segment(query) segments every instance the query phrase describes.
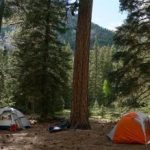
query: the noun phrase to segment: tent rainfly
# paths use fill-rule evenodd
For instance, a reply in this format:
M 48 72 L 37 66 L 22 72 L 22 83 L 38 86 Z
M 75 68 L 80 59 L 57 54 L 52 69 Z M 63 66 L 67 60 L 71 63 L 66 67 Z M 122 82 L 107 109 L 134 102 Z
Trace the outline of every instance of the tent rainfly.
M 138 144 L 149 144 L 150 142 L 150 119 L 146 114 L 139 112 L 130 112 L 130 113 L 123 115 L 121 119 L 120 119 L 116 125 L 107 136 L 115 143 L 120 143 L 133 144 L 137 143 Z

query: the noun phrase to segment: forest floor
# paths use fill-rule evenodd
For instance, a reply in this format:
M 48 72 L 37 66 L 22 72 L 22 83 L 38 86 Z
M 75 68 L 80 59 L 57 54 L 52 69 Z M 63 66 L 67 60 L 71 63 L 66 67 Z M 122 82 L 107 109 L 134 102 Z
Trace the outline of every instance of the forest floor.
M 106 136 L 106 135 L 112 128 L 114 124 L 115 123 L 99 120 L 90 120 L 92 128 L 91 130 L 72 130 L 72 129 L 64 131 L 59 132 L 51 133 L 48 132 L 48 126 L 53 124 L 45 123 L 38 123 L 32 126 L 32 128 L 25 130 L 15 132 L 1 131 L 0 132 L 0 149 L 6 150 L 150 150 L 150 145 L 147 146 L 147 149 L 145 145 L 137 145 L 133 144 L 129 145 L 125 144 L 113 144 Z

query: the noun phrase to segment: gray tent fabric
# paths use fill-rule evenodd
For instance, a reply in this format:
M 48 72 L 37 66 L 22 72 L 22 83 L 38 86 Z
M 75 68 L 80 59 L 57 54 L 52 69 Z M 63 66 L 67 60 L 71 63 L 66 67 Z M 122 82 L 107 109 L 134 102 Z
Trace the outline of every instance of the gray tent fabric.
M 10 126 L 15 124 L 19 127 L 17 128 L 27 128 L 31 127 L 29 120 L 25 117 L 25 115 L 18 110 L 14 108 L 10 107 L 3 107 L 5 108 L 0 108 L 0 129 L 5 129 L 10 128 Z
M 108 136 L 112 141 L 116 130 L 116 126 L 107 134 L 107 138 Z

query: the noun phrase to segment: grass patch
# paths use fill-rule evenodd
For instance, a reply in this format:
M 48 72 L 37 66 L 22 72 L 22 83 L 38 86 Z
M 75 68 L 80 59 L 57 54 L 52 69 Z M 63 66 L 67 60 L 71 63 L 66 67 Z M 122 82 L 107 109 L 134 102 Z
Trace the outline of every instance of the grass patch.
M 113 107 L 108 107 L 100 106 L 102 107 L 95 106 L 97 107 L 90 108 L 90 118 L 99 119 L 105 119 L 111 121 L 115 121 L 119 119 L 123 114 L 133 111 L 138 112 L 142 112 L 148 114 L 150 113 L 149 111 L 150 109 L 143 107 L 135 109 L 130 109 L 126 107 L 122 108 L 124 107 L 117 107 L 119 108 Z M 68 109 L 64 109 L 63 111 L 55 113 L 56 116 L 63 117 L 67 119 L 69 119 L 70 115 L 70 110 Z

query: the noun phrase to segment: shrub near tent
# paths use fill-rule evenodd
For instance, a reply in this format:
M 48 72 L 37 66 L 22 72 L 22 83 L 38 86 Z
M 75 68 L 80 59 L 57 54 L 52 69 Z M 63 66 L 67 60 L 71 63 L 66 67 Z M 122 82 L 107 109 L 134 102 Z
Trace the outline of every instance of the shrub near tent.
M 134 143 L 142 144 L 146 144 L 150 143 L 150 118 L 145 114 L 138 112 L 139 113 L 134 112 L 130 112 L 132 113 L 125 114 L 116 125 L 112 130 L 107 136 L 115 143 L 119 143 L 136 144 Z
M 10 107 L 3 107 L 5 108 L 0 108 L 0 129 L 11 129 L 9 130 L 14 131 L 18 128 L 19 129 L 23 128 L 27 128 L 31 127 L 29 120 L 18 110 Z

